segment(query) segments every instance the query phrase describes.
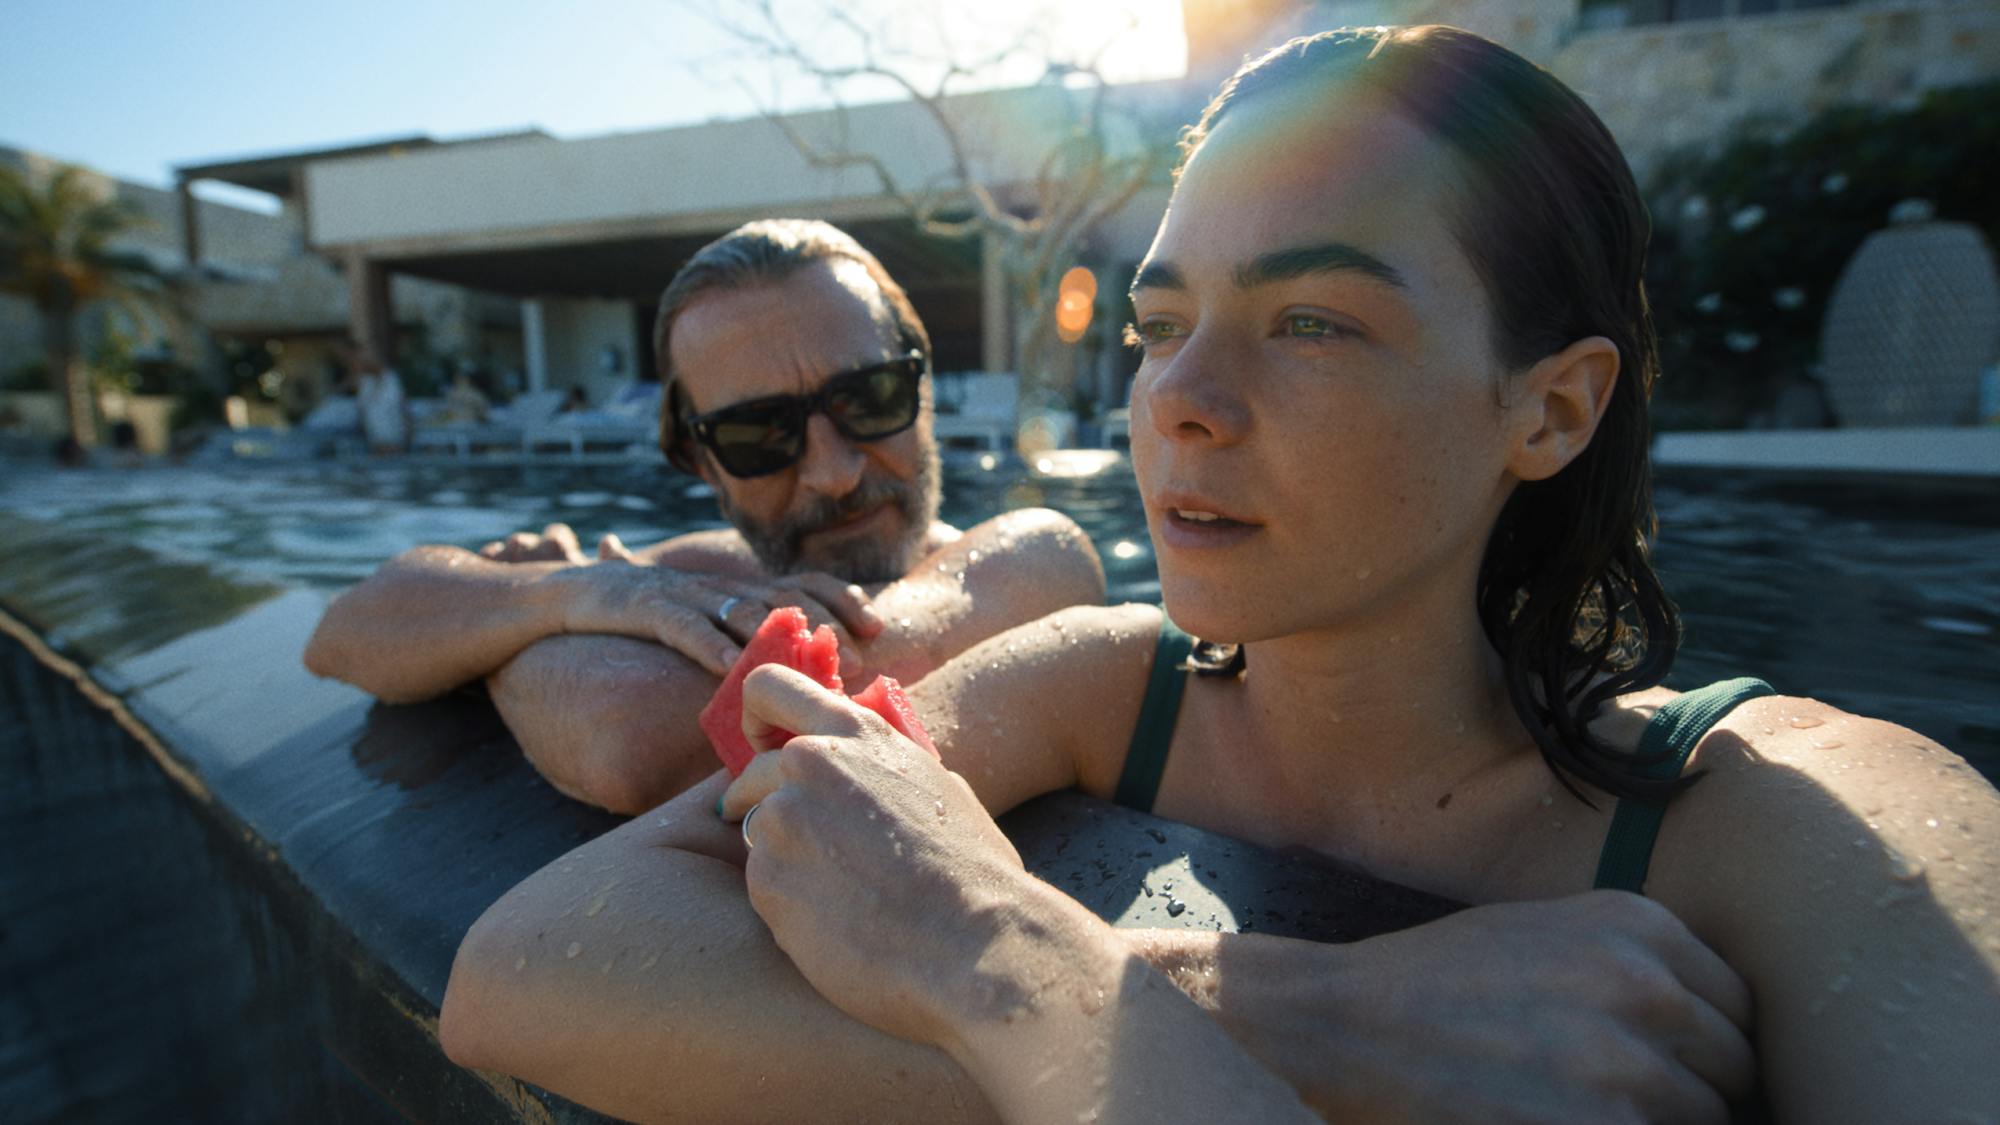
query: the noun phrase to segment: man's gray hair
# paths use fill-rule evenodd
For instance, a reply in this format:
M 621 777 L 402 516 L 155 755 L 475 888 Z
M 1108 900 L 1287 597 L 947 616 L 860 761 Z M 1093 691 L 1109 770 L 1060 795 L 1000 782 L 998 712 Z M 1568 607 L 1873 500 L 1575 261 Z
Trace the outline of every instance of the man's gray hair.
M 897 350 L 918 352 L 928 365 L 932 354 L 929 337 L 907 296 L 875 256 L 847 233 L 824 221 L 799 219 L 767 219 L 750 222 L 707 244 L 683 265 L 663 291 L 654 328 L 655 359 L 665 392 L 661 421 L 661 447 L 671 464 L 693 473 L 692 452 L 683 419 L 687 407 L 672 360 L 670 335 L 677 316 L 702 294 L 774 285 L 815 262 L 845 260 L 861 265 L 881 293 L 895 333 Z

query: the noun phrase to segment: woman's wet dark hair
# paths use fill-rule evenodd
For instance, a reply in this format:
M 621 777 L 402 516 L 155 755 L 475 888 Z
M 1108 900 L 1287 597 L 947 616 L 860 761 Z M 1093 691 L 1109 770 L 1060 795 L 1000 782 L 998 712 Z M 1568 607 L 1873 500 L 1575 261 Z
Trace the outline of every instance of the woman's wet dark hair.
M 1672 665 L 1680 635 L 1679 617 L 1652 568 L 1646 541 L 1656 528 L 1650 485 L 1648 397 L 1659 368 L 1655 336 L 1642 280 L 1650 223 L 1627 162 L 1606 127 L 1579 97 L 1550 74 L 1497 44 L 1462 30 L 1432 26 L 1331 32 L 1292 40 L 1246 65 L 1226 83 L 1183 140 L 1184 161 L 1235 109 L 1280 94 L 1346 90 L 1380 97 L 1448 148 L 1458 165 L 1456 236 L 1482 281 L 1492 312 L 1495 353 L 1517 372 L 1585 337 L 1602 336 L 1617 344 L 1622 368 L 1606 413 L 1589 447 L 1553 478 L 1519 484 L 1497 520 L 1482 563 L 1476 596 L 1484 630 L 1503 660 L 1511 703 L 1560 780 L 1580 797 L 1573 778 L 1615 795 L 1663 799 L 1693 778 L 1660 782 L 1639 775 L 1645 760 L 1606 745 L 1586 728 L 1605 701 L 1661 682 Z M 1205 660 L 1212 672 L 1241 670 L 1241 652 L 1222 659 L 1212 649 Z

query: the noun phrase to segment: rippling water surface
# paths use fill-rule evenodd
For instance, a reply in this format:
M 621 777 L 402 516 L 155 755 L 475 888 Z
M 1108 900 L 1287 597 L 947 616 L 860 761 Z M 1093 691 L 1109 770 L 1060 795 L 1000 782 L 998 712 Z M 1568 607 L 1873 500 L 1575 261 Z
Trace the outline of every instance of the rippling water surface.
M 2000 494 L 1924 483 L 1783 482 L 1718 473 L 1665 476 L 1657 493 L 1662 527 L 1655 555 L 1687 621 L 1687 640 L 1671 683 L 1684 688 L 1727 676 L 1758 674 L 1786 693 L 1814 695 L 1851 710 L 1901 721 L 1969 757 L 1990 777 L 2000 776 Z M 662 467 L 325 463 L 65 472 L 13 465 L 0 476 L 0 507 L 22 515 L 145 545 L 158 553 L 330 590 L 358 581 L 383 559 L 419 542 L 477 545 L 519 529 L 569 522 L 587 546 L 609 531 L 634 544 L 721 522 L 706 488 Z M 962 461 L 948 467 L 944 518 L 963 526 L 1007 508 L 1043 504 L 1067 511 L 1091 535 L 1105 561 L 1114 601 L 1157 599 L 1155 569 L 1134 487 L 1122 463 L 1085 477 L 1055 477 Z

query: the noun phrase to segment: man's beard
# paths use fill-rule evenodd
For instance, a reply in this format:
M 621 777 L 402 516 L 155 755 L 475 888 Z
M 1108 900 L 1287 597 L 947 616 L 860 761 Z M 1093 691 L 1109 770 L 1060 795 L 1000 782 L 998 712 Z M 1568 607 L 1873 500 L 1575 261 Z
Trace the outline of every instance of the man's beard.
M 837 499 L 818 495 L 803 511 L 792 513 L 770 524 L 758 520 L 735 508 L 725 490 L 715 490 L 722 513 L 740 533 L 762 566 L 772 574 L 788 574 L 804 569 L 820 570 L 848 582 L 865 585 L 902 578 L 920 557 L 941 502 L 940 457 L 936 442 L 926 442 L 918 458 L 916 473 L 910 482 L 867 476 L 850 493 Z M 854 535 L 821 546 L 810 559 L 805 556 L 805 537 L 884 503 L 892 505 L 905 522 L 903 533 L 889 540 L 875 535 Z

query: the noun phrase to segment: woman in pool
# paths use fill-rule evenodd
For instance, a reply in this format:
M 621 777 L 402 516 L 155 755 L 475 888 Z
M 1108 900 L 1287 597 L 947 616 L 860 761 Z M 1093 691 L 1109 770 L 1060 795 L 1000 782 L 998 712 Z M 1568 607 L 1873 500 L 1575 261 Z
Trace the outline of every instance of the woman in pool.
M 1642 998 L 1660 997 L 1657 962 L 1544 961 L 1527 983 L 1548 998 L 1487 1056 L 1423 1089 L 1383 1093 L 1421 972 L 1382 977 L 1378 992 L 1344 992 L 1339 950 L 1254 935 L 1140 935 L 1116 932 L 1025 873 L 987 814 L 1069 785 L 1270 847 L 1305 846 L 1380 877 L 1477 905 L 1556 899 L 1599 886 L 1642 892 L 1720 954 L 1749 990 L 1715 965 L 1681 964 L 1684 1079 L 1663 1104 L 1569 1107 L 1577 1119 L 1716 1119 L 1744 1081 L 1723 1029 L 1753 1002 L 1762 1094 L 1783 1119 L 1987 1120 L 2000 1110 L 2000 797 L 1953 755 L 1906 730 L 1738 683 L 1679 697 L 1661 688 L 1678 622 L 1647 561 L 1647 397 L 1656 364 L 1641 275 L 1648 226 L 1627 166 L 1597 118 L 1560 83 L 1500 47 L 1442 28 L 1299 39 L 1252 64 L 1223 90 L 1190 137 L 1171 205 L 1133 290 L 1142 365 L 1132 395 L 1133 456 L 1169 612 L 1196 636 L 1211 674 L 1183 674 L 1178 636 L 1152 607 L 1077 608 L 988 641 L 916 686 L 912 696 L 945 754 L 941 766 L 871 716 L 780 668 L 750 677 L 745 728 L 768 750 L 726 793 L 727 826 L 711 812 L 722 778 L 580 849 L 511 892 L 467 936 L 446 1002 L 443 1036 L 455 1059 L 511 1072 L 624 1114 L 754 1117 L 852 1108 L 919 1120 L 981 1110 L 963 1080 L 1012 1120 L 1082 1113 L 1256 1119 L 1296 1112 L 1292 1088 L 1318 1111 L 1492 1117 L 1547 1105 L 1502 1088 L 1553 1057 L 1565 1093 L 1637 1059 L 1627 1039 L 1578 1024 L 1562 1042 L 1530 1022 L 1566 1012 L 1576 977 Z M 1350 947 L 1416 949 L 1514 907 L 1484 905 L 1430 926 Z M 1160 738 L 1134 740 L 1150 680 L 1183 692 Z M 1466 1023 L 1489 1016 L 1493 995 L 1464 995 Z M 932 1051 L 869 1037 L 847 1017 Z M 1443 1052 L 1456 1024 L 1428 1027 Z M 1640 899 L 1595 894 L 1591 910 Z

